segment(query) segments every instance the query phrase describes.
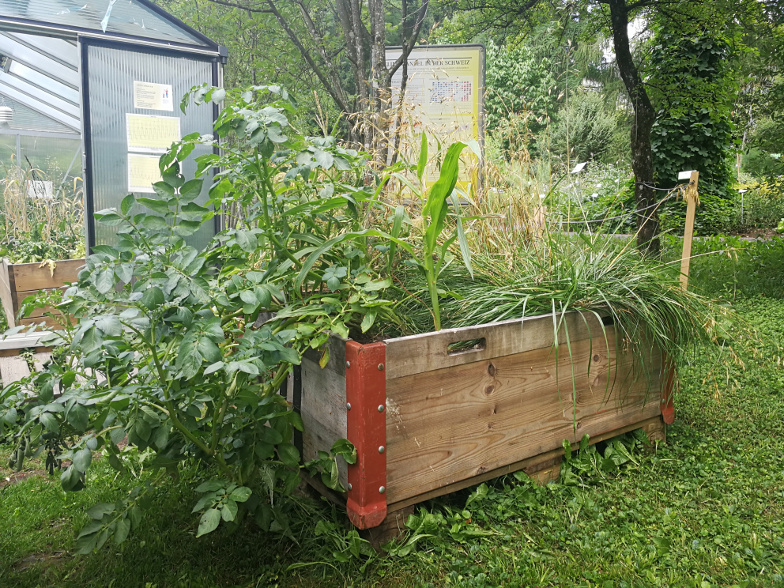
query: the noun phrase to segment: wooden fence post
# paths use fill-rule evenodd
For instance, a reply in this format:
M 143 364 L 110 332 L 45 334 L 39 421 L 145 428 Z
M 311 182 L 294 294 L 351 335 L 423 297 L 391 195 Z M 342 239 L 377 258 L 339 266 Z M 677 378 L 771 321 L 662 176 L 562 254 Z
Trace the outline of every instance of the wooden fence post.
M 686 290 L 688 286 L 689 273 L 693 234 L 696 207 L 699 203 L 698 189 L 699 171 L 691 171 L 688 185 L 686 188 L 684 197 L 687 203 L 687 211 L 685 224 L 683 248 L 681 264 L 681 275 L 680 277 L 682 289 Z

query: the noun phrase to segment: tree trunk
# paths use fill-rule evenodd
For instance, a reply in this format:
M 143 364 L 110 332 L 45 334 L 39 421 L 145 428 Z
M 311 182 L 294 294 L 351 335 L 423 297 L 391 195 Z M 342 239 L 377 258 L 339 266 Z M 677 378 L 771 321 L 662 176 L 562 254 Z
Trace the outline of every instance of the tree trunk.
M 655 206 L 656 196 L 654 189 L 654 174 L 651 145 L 651 131 L 655 118 L 654 109 L 633 60 L 629 46 L 628 27 L 628 10 L 625 0 L 605 0 L 609 4 L 615 55 L 620 74 L 632 104 L 634 112 L 634 120 L 631 131 L 632 165 L 635 178 L 635 192 L 637 215 L 637 242 L 640 250 L 649 254 L 658 255 L 660 248 L 658 233 L 658 213 Z

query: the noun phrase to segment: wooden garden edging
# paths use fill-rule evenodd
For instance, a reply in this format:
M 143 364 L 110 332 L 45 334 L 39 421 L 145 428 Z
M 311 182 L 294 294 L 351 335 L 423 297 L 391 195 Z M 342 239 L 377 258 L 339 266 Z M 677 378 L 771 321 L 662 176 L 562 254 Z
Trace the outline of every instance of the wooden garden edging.
M 74 259 L 57 261 L 53 270 L 46 264 L 36 263 L 11 264 L 4 258 L 0 272 L 0 296 L 10 329 L 19 325 L 26 325 L 43 322 L 50 326 L 54 324 L 48 317 L 44 317 L 43 313 L 52 309 L 37 309 L 29 316 L 17 321 L 18 314 L 24 299 L 42 290 L 48 290 L 62 288 L 68 283 L 76 282 L 78 273 L 85 264 L 85 259 Z
M 642 363 L 618 346 L 614 326 L 603 326 L 595 315 L 572 312 L 563 317 L 556 350 L 553 315 L 547 315 L 392 339 L 366 345 L 333 337 L 329 343 L 329 363 L 321 370 L 316 352 L 307 354 L 294 376 L 290 399 L 303 418 L 304 432 L 298 442 L 304 460 L 312 459 L 318 450 L 328 450 L 337 439 L 346 438 L 357 447 L 357 463 L 349 466 L 340 460 L 340 479 L 348 490 L 344 497 L 351 522 L 361 530 L 378 526 L 389 516 L 412 505 L 506 473 L 547 464 L 562 454 L 565 438 L 575 445 L 588 433 L 592 443 L 638 428 L 646 428 L 653 437 L 663 437 L 662 408 L 672 402 L 661 351 L 647 348 Z M 448 345 L 463 341 L 479 342 L 470 349 L 450 354 Z

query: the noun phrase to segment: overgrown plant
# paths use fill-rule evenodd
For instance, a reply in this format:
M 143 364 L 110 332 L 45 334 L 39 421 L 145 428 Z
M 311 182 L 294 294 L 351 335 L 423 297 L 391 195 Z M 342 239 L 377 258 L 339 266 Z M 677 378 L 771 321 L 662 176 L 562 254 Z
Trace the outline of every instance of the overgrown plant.
M 12 263 L 23 263 L 84 257 L 85 251 L 83 225 L 84 206 L 81 178 L 76 178 L 56 188 L 40 169 L 11 166 L 4 169 L 4 176 L 0 181 L 2 207 L 0 211 L 0 256 L 8 258 Z
M 263 529 L 288 532 L 285 505 L 277 496 L 288 494 L 299 481 L 300 455 L 292 443 L 293 431 L 303 425 L 278 391 L 305 348 L 318 348 L 332 332 L 348 335 L 349 329 L 366 330 L 377 316 L 395 320 L 381 294 L 388 283 L 371 269 L 361 224 L 365 205 L 374 197 L 363 188 L 363 156 L 336 146 L 333 140 L 308 140 L 289 127 L 286 114 L 292 107 L 284 91 L 274 87 L 256 87 L 238 94 L 217 120 L 216 134 L 234 139 L 221 156 L 210 154 L 197 158 L 200 174 L 219 164 L 224 169 L 210 189 L 210 201 L 219 211 L 236 210 L 236 225 L 220 233 L 205 250 L 196 250 L 187 239 L 215 214 L 200 198 L 203 180 L 183 178 L 178 165 L 199 144 L 213 140 L 192 134 L 161 159 L 162 182 L 155 184 L 156 198 L 125 197 L 119 210 L 97 213 L 97 220 L 118 229 L 118 244 L 95 246 L 77 285 L 67 290 L 61 308 L 80 322 L 59 332 L 51 342 L 67 347 L 66 361 L 52 364 L 41 374 L 3 390 L 3 422 L 18 426 L 17 438 L 29 454 L 51 437 L 61 438 L 70 448 L 59 457 L 70 462 L 60 478 L 65 490 L 76 490 L 84 486 L 94 451 L 102 450 L 116 469 L 124 470 L 119 447 L 123 441 L 156 454 L 150 465 L 175 474 L 183 463 L 195 460 L 203 465 L 205 482 L 195 489 L 203 496 L 193 509 L 201 514 L 198 536 L 251 514 Z M 120 543 L 138 522 L 145 489 L 139 489 L 119 504 L 98 506 L 89 513 L 94 520 L 80 534 L 78 546 L 83 553 L 99 547 L 111 536 Z M 336 454 L 351 462 L 352 446 L 344 442 L 310 466 L 329 484 L 337 485 Z M 221 100 L 215 89 L 200 89 L 192 98 Z M 37 392 L 32 402 L 25 393 L 29 387 Z

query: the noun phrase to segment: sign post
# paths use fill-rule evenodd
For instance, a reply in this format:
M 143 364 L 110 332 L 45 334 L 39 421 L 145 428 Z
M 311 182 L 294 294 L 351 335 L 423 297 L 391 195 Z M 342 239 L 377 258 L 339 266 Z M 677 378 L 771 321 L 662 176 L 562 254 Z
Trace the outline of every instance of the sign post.
M 687 211 L 685 223 L 683 249 L 681 263 L 681 286 L 684 291 L 688 286 L 689 273 L 696 207 L 699 203 L 698 189 L 699 171 L 686 171 L 680 173 L 678 179 L 690 179 L 685 191 L 684 198 L 687 203 Z

